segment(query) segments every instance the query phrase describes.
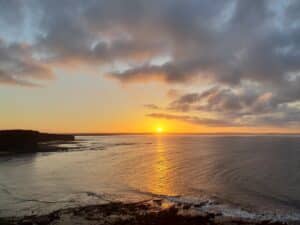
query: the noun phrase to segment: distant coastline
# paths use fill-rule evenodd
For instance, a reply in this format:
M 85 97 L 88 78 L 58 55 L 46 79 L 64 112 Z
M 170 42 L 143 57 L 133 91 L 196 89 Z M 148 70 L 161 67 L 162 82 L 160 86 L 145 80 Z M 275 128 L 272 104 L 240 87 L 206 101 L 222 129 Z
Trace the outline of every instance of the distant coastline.
M 53 151 L 53 148 L 49 148 L 44 145 L 39 144 L 45 142 L 58 141 L 72 141 L 75 139 L 74 135 L 46 133 L 42 133 L 38 131 L 30 130 L 0 130 L 0 152 L 11 153 L 27 153 L 47 151 Z

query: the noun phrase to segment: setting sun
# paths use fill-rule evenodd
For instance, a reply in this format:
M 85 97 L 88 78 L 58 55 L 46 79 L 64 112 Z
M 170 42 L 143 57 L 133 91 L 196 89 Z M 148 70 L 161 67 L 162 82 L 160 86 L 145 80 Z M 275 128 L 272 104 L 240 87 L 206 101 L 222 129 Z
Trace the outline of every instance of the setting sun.
M 161 133 L 165 130 L 161 127 L 157 127 L 156 129 L 156 133 Z

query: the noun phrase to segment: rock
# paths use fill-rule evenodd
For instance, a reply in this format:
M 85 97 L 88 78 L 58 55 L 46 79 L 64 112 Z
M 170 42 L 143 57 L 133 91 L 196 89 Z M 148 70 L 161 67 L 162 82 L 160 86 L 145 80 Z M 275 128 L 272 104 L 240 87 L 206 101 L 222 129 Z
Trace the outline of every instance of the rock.
M 74 136 L 73 135 L 51 134 L 45 133 L 41 133 L 37 131 L 27 130 L 4 130 L 0 131 L 0 152 L 15 153 L 25 153 L 34 152 L 47 151 L 47 149 L 44 149 L 40 147 L 39 143 L 43 142 L 56 141 L 70 141 L 74 140 Z

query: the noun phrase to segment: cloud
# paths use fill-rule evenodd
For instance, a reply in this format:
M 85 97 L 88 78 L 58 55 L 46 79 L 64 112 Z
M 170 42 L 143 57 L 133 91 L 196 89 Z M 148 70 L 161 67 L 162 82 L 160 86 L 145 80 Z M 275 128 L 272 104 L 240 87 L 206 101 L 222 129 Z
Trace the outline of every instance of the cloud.
M 288 92 L 284 87 L 280 88 L 273 92 L 265 88 L 258 89 L 257 87 L 249 88 L 249 86 L 244 87 L 232 88 L 220 86 L 216 86 L 199 93 L 189 93 L 180 96 L 168 104 L 167 110 L 175 112 L 191 112 L 208 113 L 221 120 L 230 120 L 234 125 L 241 126 L 273 125 L 288 126 L 293 125 L 295 126 L 300 125 L 300 113 L 299 88 L 295 88 L 300 84 L 299 78 L 292 81 L 291 89 Z
M 170 120 L 175 120 L 192 124 L 197 125 L 212 127 L 256 127 L 260 126 L 279 127 L 291 127 L 298 128 L 300 125 L 300 104 L 298 107 L 280 106 L 282 107 L 281 111 L 276 111 L 267 113 L 253 114 L 246 114 L 237 116 L 236 113 L 233 117 L 232 115 L 216 114 L 214 118 L 206 118 L 202 116 L 193 116 L 184 114 L 156 113 L 151 113 L 146 115 L 146 116 L 154 118 Z
M 238 84 L 244 80 L 248 80 L 258 82 L 273 83 L 273 85 L 279 85 L 284 82 L 288 73 L 299 72 L 299 65 L 296 60 L 299 56 L 299 38 L 297 34 L 299 31 L 299 26 L 292 29 L 282 27 L 284 23 L 292 22 L 288 16 L 283 17 L 281 12 L 276 12 L 272 7 L 271 2 L 265 1 L 253 1 L 249 2 L 237 1 L 231 1 L 220 4 L 213 2 L 201 5 L 208 8 L 208 12 L 196 12 L 190 8 L 194 6 L 189 0 L 181 9 L 177 8 L 179 3 L 170 6 L 167 12 L 163 13 L 163 18 L 159 26 L 163 26 L 161 37 L 166 37 L 171 43 L 172 61 L 162 65 L 155 66 L 150 63 L 135 67 L 129 69 L 121 72 L 113 73 L 111 76 L 123 82 L 144 82 L 150 80 L 155 80 L 167 82 L 184 82 L 192 80 L 196 77 L 209 80 L 233 85 Z M 226 19 L 219 17 L 227 12 Z M 283 5 L 281 10 L 285 12 Z M 204 19 L 202 15 L 208 15 Z M 296 5 L 300 3 L 290 3 Z
M 163 81 L 167 83 L 179 83 L 191 81 L 195 78 L 192 74 L 196 74 L 198 68 L 201 62 L 194 61 L 192 62 L 176 63 L 176 64 L 168 62 L 162 65 L 156 65 L 146 64 L 123 71 L 110 74 L 112 78 L 119 80 L 122 82 L 142 82 L 154 80 L 159 81 Z
M 300 54 L 299 19 L 295 9 L 300 5 L 298 1 L 291 1 L 287 3 L 276 4 L 272 1 L 261 1 L 255 0 L 250 2 L 229 0 L 223 1 L 170 1 L 166 0 L 162 1 L 131 0 L 125 4 L 124 1 L 118 0 L 103 1 L 83 0 L 72 1 L 68 0 L 56 1 L 47 0 L 43 1 L 29 0 L 26 4 L 21 1 L 1 1 L 2 26 L 4 31 L 14 27 L 26 41 L 31 40 L 32 54 L 39 55 L 44 61 L 62 64 L 69 62 L 98 65 L 106 64 L 111 65 L 116 61 L 121 61 L 128 64 L 128 69 L 122 70 L 111 68 L 110 76 L 123 82 L 146 82 L 150 80 L 163 81 L 169 83 L 184 83 L 198 78 L 232 85 L 236 85 L 245 80 L 267 83 L 271 85 L 282 85 L 289 73 L 299 72 L 300 68 L 298 60 Z M 152 65 L 151 59 L 162 54 L 170 54 L 172 61 L 160 65 Z M 6 42 L 14 38 L 5 37 Z
M 290 125 L 298 119 L 294 112 L 298 106 L 291 106 L 300 101 L 300 63 L 300 18 L 299 14 L 300 2 L 296 0 L 286 1 L 257 0 L 247 1 L 226 0 L 222 1 L 212 0 L 195 1 L 191 0 L 154 0 L 150 1 L 144 0 L 74 0 L 30 0 L 24 1 L 18 0 L 0 1 L 0 84 L 35 86 L 41 82 L 54 77 L 56 67 L 71 68 L 76 65 L 86 65 L 96 70 L 104 68 L 107 77 L 123 83 L 149 82 L 150 81 L 163 82 L 171 87 L 180 85 L 187 89 L 192 83 L 193 91 L 198 84 L 201 91 L 207 84 L 215 87 L 206 91 L 172 95 L 174 99 L 166 108 L 174 112 L 209 112 L 218 119 L 230 118 L 237 124 L 248 122 L 261 124 L 270 121 L 288 121 Z M 199 121 L 196 119 L 186 119 L 186 121 Z M 161 60 L 165 56 L 169 60 Z
M 53 74 L 50 68 L 46 65 L 40 62 L 32 57 L 30 51 L 30 47 L 20 44 L 16 44 L 6 45 L 0 38 L 0 84 L 7 84 L 14 85 L 14 84 L 22 86 L 29 86 L 31 87 L 36 86 L 40 86 L 34 81 L 48 80 L 53 78 Z
M 11 76 L 7 76 L 7 75 L 2 73 L 1 71 L 0 74 L 0 84 L 15 85 L 17 85 L 27 87 L 37 87 L 41 85 L 35 84 L 34 83 L 24 80 L 20 79 L 16 79 Z
M 227 120 L 222 120 L 206 118 L 202 118 L 195 116 L 179 115 L 160 113 L 152 113 L 146 115 L 153 118 L 165 119 L 170 120 L 176 120 L 185 122 L 198 125 L 207 126 L 211 126 L 215 127 L 215 126 L 219 127 L 226 126 L 226 127 L 231 126 L 235 126 L 237 125 L 233 124 Z
M 167 96 L 167 97 L 171 98 L 175 98 L 179 96 L 180 96 L 181 91 L 177 89 L 172 88 L 168 90 L 166 94 Z
M 157 110 L 162 109 L 160 107 L 154 104 L 145 104 L 144 107 L 148 109 Z

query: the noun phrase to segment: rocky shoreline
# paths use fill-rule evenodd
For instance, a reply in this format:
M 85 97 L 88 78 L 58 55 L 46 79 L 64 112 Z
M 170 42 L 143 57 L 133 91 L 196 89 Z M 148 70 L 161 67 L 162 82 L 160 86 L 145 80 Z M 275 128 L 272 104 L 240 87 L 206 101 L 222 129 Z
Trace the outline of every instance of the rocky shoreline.
M 58 210 L 47 215 L 37 215 L 27 216 L 20 218 L 4 218 L 0 219 L 0 225 L 71 225 L 75 224 L 80 225 L 99 225 L 103 224 L 118 225 L 200 225 L 233 225 L 237 224 L 250 225 L 267 225 L 300 224 L 297 222 L 287 222 L 268 220 L 249 219 L 225 216 L 220 213 L 199 212 L 193 209 L 201 207 L 202 206 L 183 204 L 171 204 L 161 199 L 152 199 L 152 200 L 135 203 L 129 203 L 113 202 L 101 205 L 95 205 L 72 208 Z

